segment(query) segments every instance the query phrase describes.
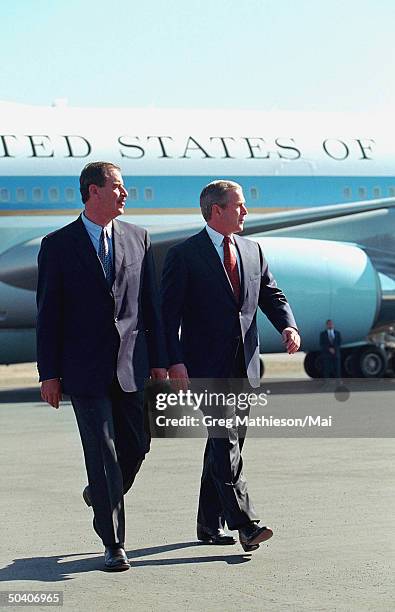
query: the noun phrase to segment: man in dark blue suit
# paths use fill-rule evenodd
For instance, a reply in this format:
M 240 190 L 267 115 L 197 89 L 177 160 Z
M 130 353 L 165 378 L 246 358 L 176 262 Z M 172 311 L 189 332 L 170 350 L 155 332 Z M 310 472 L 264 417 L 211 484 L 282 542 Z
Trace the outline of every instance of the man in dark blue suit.
M 287 350 L 291 354 L 299 350 L 300 340 L 292 312 L 285 297 L 272 276 L 260 247 L 257 243 L 235 235 L 242 230 L 247 209 L 241 186 L 234 182 L 222 180 L 211 183 L 204 188 L 200 197 L 200 206 L 207 225 L 201 232 L 171 249 L 165 262 L 162 281 L 162 311 L 170 366 L 168 375 L 186 389 L 191 378 L 228 379 L 230 391 L 232 387 L 231 379 L 247 379 L 252 387 L 259 387 L 259 343 L 256 319 L 258 305 L 282 336 Z M 241 454 L 245 432 L 233 427 L 217 430 L 218 436 L 209 435 L 205 452 L 199 503 L 197 531 L 198 539 L 217 544 L 233 544 L 235 540 L 223 532 L 225 520 L 229 529 L 238 531 L 243 550 L 253 550 L 272 535 L 271 529 L 257 526 L 259 519 L 253 507 L 243 475 Z
M 334 377 L 340 380 L 341 374 L 341 354 L 340 350 L 342 339 L 339 331 L 335 330 L 333 320 L 328 319 L 326 323 L 326 329 L 320 333 L 320 343 L 324 378 Z
M 143 402 L 144 381 L 150 376 L 154 379 L 165 379 L 167 360 L 150 241 L 146 230 L 114 219 L 124 212 L 127 195 L 119 167 L 107 162 L 93 162 L 84 168 L 80 177 L 80 190 L 85 209 L 77 220 L 44 238 L 39 254 L 37 341 L 37 356 L 42 398 L 57 409 L 63 392 L 70 394 L 81 437 L 89 483 L 83 493 L 84 500 L 94 510 L 94 527 L 105 545 L 105 569 L 118 571 L 130 568 L 124 549 L 125 525 L 123 496 L 131 487 L 151 442 Z

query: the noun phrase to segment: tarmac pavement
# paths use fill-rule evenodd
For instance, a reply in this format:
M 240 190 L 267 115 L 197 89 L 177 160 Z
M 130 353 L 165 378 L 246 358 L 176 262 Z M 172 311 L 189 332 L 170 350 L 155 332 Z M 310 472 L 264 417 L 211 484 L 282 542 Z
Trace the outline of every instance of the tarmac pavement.
M 5 591 L 62 591 L 65 611 L 138 610 L 144 612 L 263 610 L 268 611 L 389 611 L 394 609 L 394 444 L 392 438 L 284 438 L 248 438 L 243 453 L 249 490 L 263 521 L 274 530 L 274 537 L 254 552 L 246 555 L 239 544 L 221 547 L 197 543 L 195 531 L 196 509 L 204 439 L 156 439 L 131 492 L 126 497 L 127 540 L 126 547 L 132 566 L 129 571 L 115 574 L 103 572 L 103 548 L 92 528 L 92 513 L 81 498 L 85 477 L 81 446 L 71 405 L 66 403 L 57 411 L 40 402 L 37 387 L 15 392 L 9 384 L 0 394 L 1 469 L 0 478 L 2 528 L 0 554 L 0 594 Z

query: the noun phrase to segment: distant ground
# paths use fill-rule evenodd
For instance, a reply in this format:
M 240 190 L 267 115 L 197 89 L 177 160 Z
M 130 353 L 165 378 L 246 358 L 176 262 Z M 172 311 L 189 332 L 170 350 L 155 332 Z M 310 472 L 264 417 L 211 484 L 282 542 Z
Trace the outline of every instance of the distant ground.
M 308 378 L 304 371 L 303 362 L 305 355 L 304 353 L 299 353 L 290 357 L 286 354 L 270 354 L 264 355 L 265 369 L 265 378 Z M 7 366 L 0 364 L 0 388 L 4 389 L 37 387 L 38 383 L 38 377 L 35 363 L 24 363 Z

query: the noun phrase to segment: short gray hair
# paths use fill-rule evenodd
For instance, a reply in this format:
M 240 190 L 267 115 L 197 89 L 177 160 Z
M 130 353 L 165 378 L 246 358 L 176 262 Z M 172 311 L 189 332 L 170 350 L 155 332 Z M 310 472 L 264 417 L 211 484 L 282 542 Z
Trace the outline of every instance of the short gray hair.
M 229 180 L 216 180 L 205 186 L 200 195 L 200 206 L 203 217 L 206 221 L 210 220 L 212 212 L 212 206 L 216 204 L 225 209 L 227 203 L 228 193 L 229 191 L 240 190 L 243 188 L 237 183 Z

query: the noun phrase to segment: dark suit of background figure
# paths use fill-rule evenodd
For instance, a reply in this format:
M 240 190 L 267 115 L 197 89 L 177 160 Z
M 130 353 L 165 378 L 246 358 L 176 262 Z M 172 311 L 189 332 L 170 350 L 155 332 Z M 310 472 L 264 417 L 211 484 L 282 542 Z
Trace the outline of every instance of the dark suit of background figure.
M 342 341 L 340 332 L 334 329 L 334 336 L 332 340 L 330 330 L 326 329 L 320 333 L 320 343 L 323 368 L 323 374 L 324 378 L 329 378 L 333 377 L 337 378 L 341 378 L 341 354 L 340 349 Z M 331 352 L 330 349 L 334 349 L 334 352 Z
M 283 293 L 276 285 L 259 245 L 253 241 L 234 235 L 237 250 L 240 257 L 241 272 L 240 277 L 241 282 L 240 303 L 237 303 L 220 258 L 205 228 L 204 230 L 172 248 L 168 254 L 165 262 L 162 281 L 162 312 L 170 364 L 185 363 L 190 378 L 210 378 L 247 377 L 253 387 L 259 386 L 259 343 L 256 319 L 258 305 L 280 333 L 288 326 L 296 326 L 292 312 Z M 243 477 L 241 453 L 245 432 L 239 436 L 234 427 L 225 432 L 226 437 L 218 438 L 209 437 L 206 444 L 199 502 L 198 523 L 206 528 L 214 530 L 223 527 L 225 519 L 229 529 L 233 530 L 258 519 L 247 492 L 247 484 Z
M 89 492 L 94 512 L 96 528 L 106 547 L 124 543 L 125 529 L 123 495 L 130 487 L 150 445 L 150 438 L 145 419 L 142 397 L 144 382 L 149 376 L 150 367 L 166 367 L 166 358 L 150 242 L 146 230 L 124 222 L 113 220 L 113 242 L 115 279 L 111 289 L 107 285 L 102 266 L 82 220 L 79 219 L 44 238 L 39 255 L 39 272 L 37 296 L 38 312 L 37 328 L 38 368 L 41 381 L 56 378 L 61 378 L 63 391 L 71 396 L 82 440 L 89 485 Z

